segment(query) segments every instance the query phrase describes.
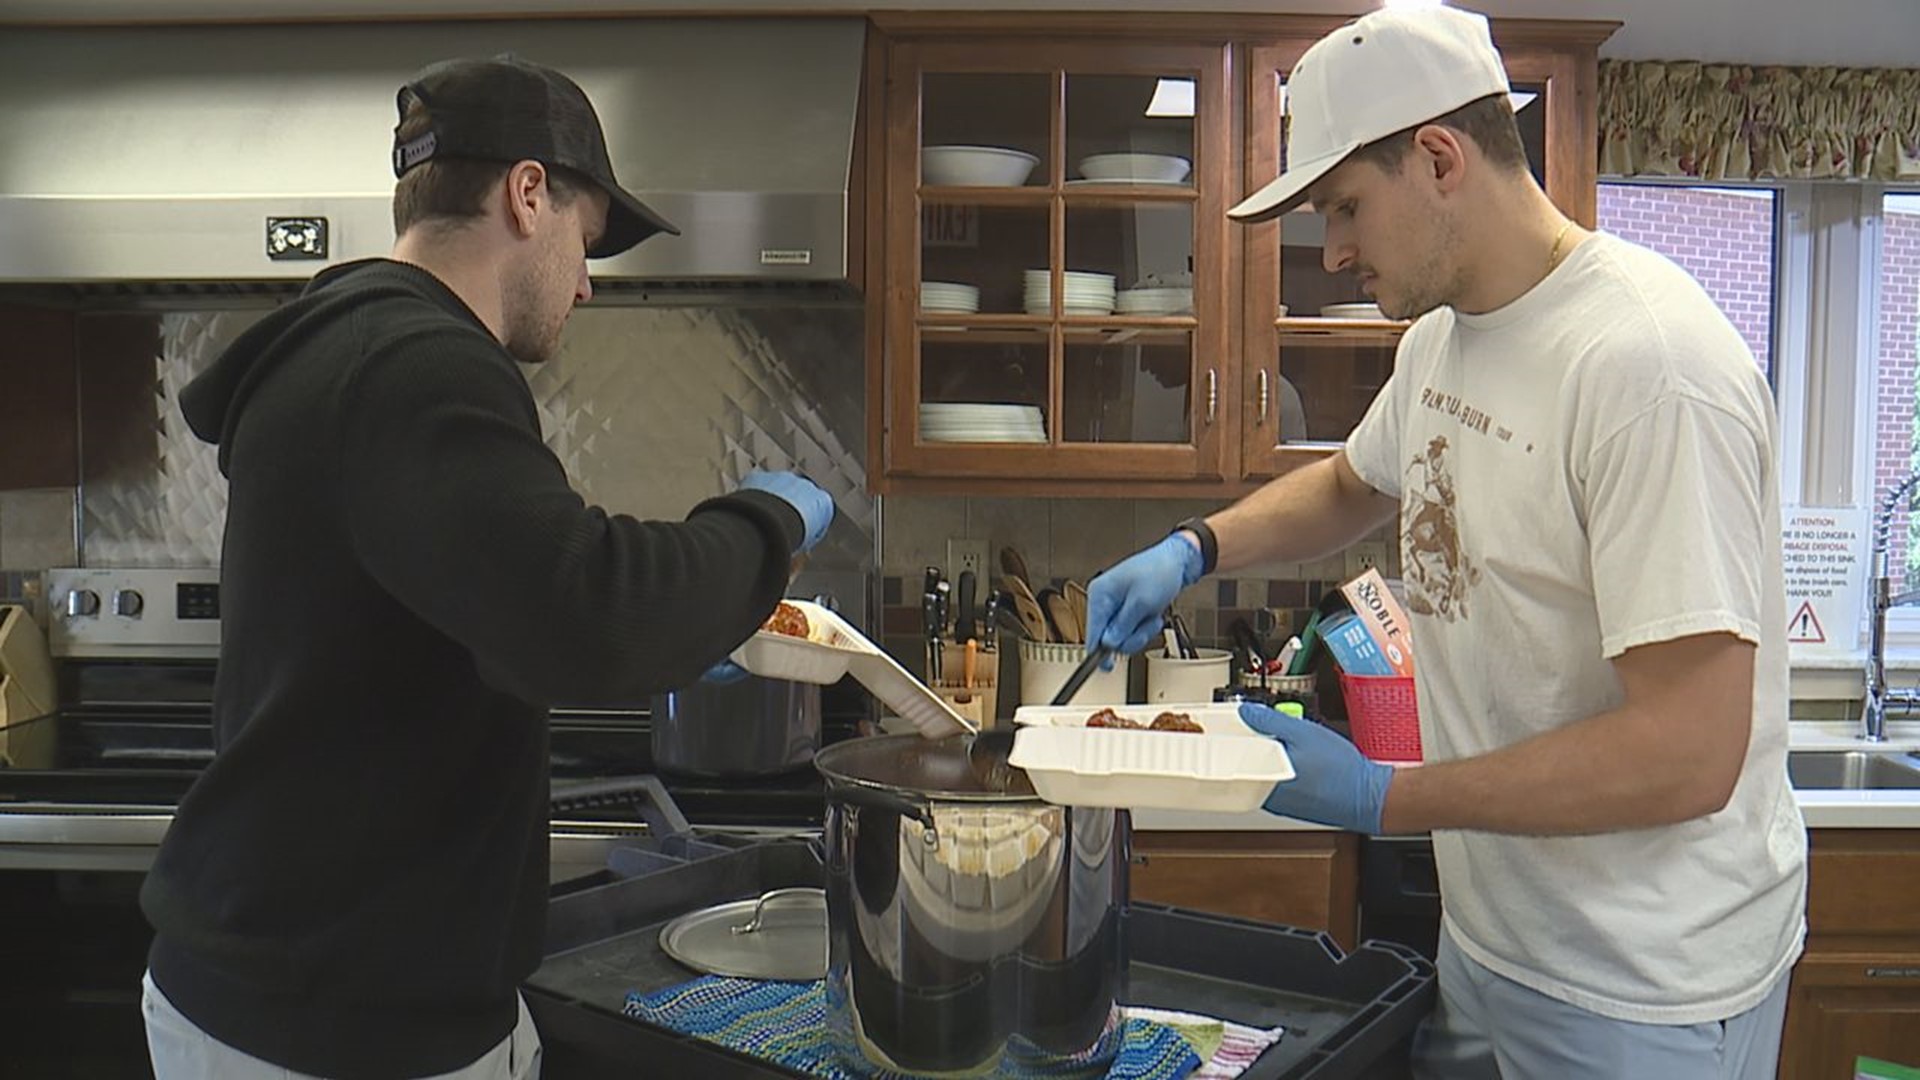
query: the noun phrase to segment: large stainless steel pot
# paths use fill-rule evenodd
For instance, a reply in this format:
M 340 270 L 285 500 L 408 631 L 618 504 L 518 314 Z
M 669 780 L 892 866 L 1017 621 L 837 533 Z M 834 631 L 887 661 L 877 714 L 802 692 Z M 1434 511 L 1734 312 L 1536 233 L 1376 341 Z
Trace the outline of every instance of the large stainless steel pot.
M 1104 1077 L 1118 1052 L 1127 965 L 1121 913 L 1127 894 L 1129 827 L 1124 811 L 1044 804 L 1018 770 L 998 770 L 985 782 L 968 761 L 966 735 L 937 741 L 902 735 L 846 740 L 819 752 L 814 763 L 827 781 L 828 1025 L 846 1067 L 860 1076 L 883 1070 L 992 1077 L 1045 1071 L 1052 1077 Z
M 817 685 L 749 676 L 728 684 L 701 683 L 653 697 L 651 705 L 651 748 L 656 771 L 707 777 L 745 777 L 769 775 L 804 767 L 811 761 L 821 742 L 821 691 Z

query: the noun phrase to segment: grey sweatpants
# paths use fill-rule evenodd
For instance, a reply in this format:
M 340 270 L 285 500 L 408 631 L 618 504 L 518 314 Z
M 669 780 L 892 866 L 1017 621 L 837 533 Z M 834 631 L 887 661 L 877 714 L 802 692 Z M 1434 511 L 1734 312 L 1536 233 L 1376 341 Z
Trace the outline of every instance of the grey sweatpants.
M 1771 1080 L 1776 1074 L 1789 980 L 1785 975 L 1759 1005 L 1726 1020 L 1687 1025 L 1661 1025 L 1611 1019 L 1545 995 L 1492 972 L 1461 952 L 1443 927 L 1436 957 L 1441 1000 L 1415 1036 L 1412 1057 L 1413 1073 L 1420 1080 Z

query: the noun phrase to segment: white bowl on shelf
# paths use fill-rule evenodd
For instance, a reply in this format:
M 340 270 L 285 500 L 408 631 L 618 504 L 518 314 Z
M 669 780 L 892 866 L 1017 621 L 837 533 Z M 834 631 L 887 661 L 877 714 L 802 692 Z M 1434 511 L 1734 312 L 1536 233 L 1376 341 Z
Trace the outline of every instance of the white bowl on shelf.
M 1023 186 L 1040 160 L 1036 156 L 1021 151 L 998 147 L 952 145 L 924 147 L 921 151 L 921 181 L 927 186 Z
M 1078 165 L 1082 176 L 1091 181 L 1114 183 L 1143 183 L 1174 184 L 1184 182 L 1191 169 L 1191 163 L 1186 158 L 1170 155 L 1142 153 L 1109 153 L 1092 155 L 1081 160 Z
M 1323 317 L 1337 319 L 1385 321 L 1385 317 L 1377 303 L 1367 302 L 1353 302 L 1328 305 L 1322 307 L 1319 314 Z

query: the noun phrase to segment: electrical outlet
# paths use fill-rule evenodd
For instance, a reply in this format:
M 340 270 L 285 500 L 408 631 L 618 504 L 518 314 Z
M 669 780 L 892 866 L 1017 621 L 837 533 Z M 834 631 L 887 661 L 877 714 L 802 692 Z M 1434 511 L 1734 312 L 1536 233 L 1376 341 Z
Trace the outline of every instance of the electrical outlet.
M 972 570 L 980 582 L 980 587 L 983 591 L 989 578 L 987 574 L 988 542 L 984 540 L 948 538 L 946 556 L 948 580 L 957 583 L 961 572 Z M 977 592 L 977 597 L 984 598 L 985 591 Z
M 1387 572 L 1387 560 L 1388 554 L 1386 544 L 1380 541 L 1361 541 L 1348 547 L 1345 552 L 1347 581 L 1364 573 L 1370 568 L 1378 569 L 1383 575 Z

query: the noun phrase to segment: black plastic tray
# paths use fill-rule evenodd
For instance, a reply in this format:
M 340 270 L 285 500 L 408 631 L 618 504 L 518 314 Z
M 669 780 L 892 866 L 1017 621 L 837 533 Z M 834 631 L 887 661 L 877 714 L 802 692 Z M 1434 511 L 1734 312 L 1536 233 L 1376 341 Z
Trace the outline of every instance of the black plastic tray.
M 1136 902 L 1126 916 L 1131 963 L 1128 1002 L 1208 1014 L 1256 1026 L 1285 1025 L 1288 1034 L 1243 1074 L 1251 1080 L 1337 1080 L 1394 1074 L 1395 1064 L 1384 1060 L 1431 1009 L 1436 992 L 1432 965 L 1412 949 L 1388 942 L 1367 942 L 1348 955 L 1322 933 Z M 659 949 L 661 925 L 681 913 L 787 886 L 824 886 L 824 873 L 810 845 L 794 842 L 766 843 L 625 880 L 590 879 L 585 887 L 553 897 L 549 910 L 548 957 L 525 986 L 525 997 L 547 1047 L 543 1075 L 551 1080 L 618 1075 L 754 1080 L 802 1074 L 621 1015 L 627 992 L 659 990 L 696 977 Z

